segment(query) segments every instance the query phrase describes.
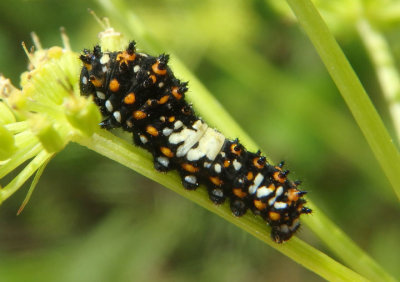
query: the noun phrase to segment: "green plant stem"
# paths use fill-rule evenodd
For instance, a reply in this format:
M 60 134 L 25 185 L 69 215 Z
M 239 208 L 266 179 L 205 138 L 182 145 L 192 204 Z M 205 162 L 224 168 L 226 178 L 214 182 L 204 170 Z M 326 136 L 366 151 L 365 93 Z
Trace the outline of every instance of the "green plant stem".
M 384 125 L 358 78 L 332 34 L 311 1 L 307 0 L 287 0 L 291 8 L 319 54 L 327 69 L 338 88 L 370 146 L 375 156 L 392 186 L 399 199 L 400 199 L 400 155 Z
M 195 192 L 182 189 L 181 180 L 176 172 L 162 173 L 158 173 L 154 169 L 150 154 L 141 149 L 130 144 L 107 131 L 100 130 L 91 138 L 85 138 L 80 136 L 76 136 L 74 141 L 125 166 L 130 168 L 170 189 L 229 221 L 284 254 L 325 279 L 332 281 L 334 280 L 349 281 L 367 281 L 367 279 L 337 262 L 318 250 L 314 248 L 295 237 L 285 244 L 277 244 L 273 242 L 269 236 L 270 230 L 262 219 L 249 213 L 240 218 L 234 217 L 231 212 L 228 203 L 218 206 L 209 201 L 207 191 L 201 187 Z
M 391 276 L 367 254 L 359 247 L 335 224 L 315 206 L 311 203 L 308 203 L 308 206 L 313 209 L 313 213 L 320 215 L 302 218 L 302 220 L 330 249 L 335 255 L 339 257 L 349 266 L 356 271 L 372 281 L 397 281 Z M 312 226 L 322 226 L 325 228 L 315 228 Z
M 395 61 L 391 53 L 390 48 L 384 36 L 377 30 L 376 30 L 366 18 L 361 18 L 356 25 L 357 30 L 364 45 L 374 65 L 381 88 L 387 102 L 392 119 L 395 131 L 397 135 L 398 141 L 400 141 L 400 76 L 395 64 Z

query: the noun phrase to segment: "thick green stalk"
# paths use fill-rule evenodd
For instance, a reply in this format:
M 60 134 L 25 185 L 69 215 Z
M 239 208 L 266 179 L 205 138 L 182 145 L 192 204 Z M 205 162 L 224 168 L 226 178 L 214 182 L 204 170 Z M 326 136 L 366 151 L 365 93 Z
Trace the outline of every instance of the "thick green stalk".
M 354 71 L 342 51 L 332 34 L 311 1 L 307 0 L 287 0 L 300 23 L 312 42 L 353 115 L 373 152 L 399 199 L 400 199 L 400 154 L 394 144 L 381 119 Z
M 362 41 L 374 65 L 381 88 L 388 105 L 397 137 L 400 143 L 400 76 L 396 66 L 395 61 L 391 53 L 390 48 L 384 36 L 375 28 L 371 24 L 366 18 L 362 18 L 357 23 L 356 27 Z M 396 188 L 400 189 L 400 187 Z

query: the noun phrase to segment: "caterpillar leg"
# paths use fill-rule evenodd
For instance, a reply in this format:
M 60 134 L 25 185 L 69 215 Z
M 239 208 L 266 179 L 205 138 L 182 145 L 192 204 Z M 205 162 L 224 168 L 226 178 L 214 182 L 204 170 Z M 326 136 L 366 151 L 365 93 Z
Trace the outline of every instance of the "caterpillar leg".
M 101 127 L 108 130 L 112 130 L 111 129 L 120 127 L 120 125 L 114 121 L 111 117 L 106 118 L 108 119 L 103 120 L 100 124 Z
M 208 190 L 209 197 L 211 201 L 215 204 L 222 204 L 225 200 L 226 198 L 223 190 L 222 187 L 209 187 Z
M 185 189 L 190 190 L 195 190 L 199 185 L 198 178 L 196 175 L 192 174 L 181 173 L 182 185 L 183 185 Z
M 232 212 L 235 216 L 239 217 L 243 216 L 246 212 L 248 208 L 244 200 L 240 199 L 236 199 L 232 198 L 230 201 L 230 207 Z
M 169 158 L 168 158 L 164 156 L 160 155 L 158 156 L 154 156 L 154 167 L 157 171 L 162 172 L 166 172 L 172 169 L 172 164 Z

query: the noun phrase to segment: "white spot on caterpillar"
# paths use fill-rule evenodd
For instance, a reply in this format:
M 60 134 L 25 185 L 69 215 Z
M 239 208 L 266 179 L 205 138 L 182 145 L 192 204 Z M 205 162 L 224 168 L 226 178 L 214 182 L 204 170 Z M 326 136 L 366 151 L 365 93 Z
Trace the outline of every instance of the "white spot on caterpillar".
M 223 195 L 224 195 L 222 190 L 220 189 L 213 189 L 212 192 L 212 194 L 218 197 L 223 197 Z
M 260 198 L 265 197 L 272 193 L 274 191 L 272 191 L 265 186 L 263 186 L 257 189 L 257 198 Z
M 162 83 L 161 81 L 158 85 L 159 88 L 162 88 L 164 85 L 163 81 Z
M 201 139 L 205 132 L 208 126 L 200 120 L 198 120 L 191 126 L 196 129 L 197 129 L 197 131 L 192 129 L 187 128 L 186 126 L 179 132 L 174 133 L 169 136 L 169 143 L 174 144 L 178 144 L 182 142 L 184 143 L 178 147 L 176 152 L 176 156 L 178 157 L 182 157 L 186 155 L 189 150 Z M 176 123 L 181 121 L 177 121 Z
M 196 184 L 197 180 L 197 178 L 193 175 L 187 175 L 189 176 L 185 176 L 184 180 L 189 183 L 192 184 Z
M 88 78 L 85 76 L 83 76 L 82 79 L 82 84 L 86 85 L 88 81 Z
M 240 170 L 240 169 L 242 166 L 242 164 L 235 159 L 233 162 L 233 165 L 236 171 Z
M 254 194 L 264 179 L 264 176 L 260 173 L 258 173 L 255 178 L 252 185 L 248 188 L 250 194 Z
M 104 73 L 107 72 L 108 69 L 107 66 L 103 66 L 102 69 L 102 70 Z
M 211 167 L 211 163 L 209 162 L 204 162 L 204 165 L 202 165 L 206 168 L 210 168 Z
M 279 197 L 283 192 L 283 187 L 281 186 L 280 185 L 277 189 L 275 197 Z
M 182 121 L 179 120 L 175 122 L 174 125 L 174 129 L 176 130 L 182 127 L 183 125 Z
M 140 135 L 140 139 L 143 144 L 146 144 L 148 141 L 147 137 L 144 135 Z
M 167 127 L 165 128 L 164 128 L 162 132 L 164 136 L 169 136 L 173 131 L 173 129 Z
M 111 102 L 108 100 L 107 100 L 105 104 L 106 107 L 109 112 L 112 112 L 113 111 L 113 107 Z
M 192 126 L 195 130 L 199 130 L 204 127 L 206 128 L 204 129 L 208 128 L 208 125 L 204 123 L 199 119 L 200 120 L 196 120 L 193 124 Z
M 275 202 L 274 204 L 274 208 L 277 209 L 285 209 L 287 207 L 287 203 L 283 202 Z
M 104 93 L 100 91 L 96 91 L 96 96 L 100 99 L 104 100 L 106 97 Z
M 272 206 L 274 203 L 276 199 L 276 197 L 271 198 L 268 202 L 269 206 Z
M 205 156 L 210 160 L 213 161 L 221 150 L 225 141 L 225 137 L 222 134 L 215 130 L 208 127 L 206 131 L 199 141 L 197 148 L 192 148 L 187 154 L 187 158 L 191 161 L 195 161 L 200 159 Z
M 121 115 L 119 111 L 115 111 L 113 114 L 114 117 L 117 122 L 121 123 Z
M 162 166 L 167 167 L 168 167 L 169 163 L 169 159 L 165 157 L 161 156 L 157 158 L 158 164 L 159 162 Z
M 214 171 L 219 174 L 220 172 L 221 174 L 221 165 L 219 164 L 215 164 L 214 167 Z
M 110 59 L 109 54 L 105 53 L 101 58 L 100 61 L 101 64 L 105 64 L 109 62 Z
M 133 68 L 134 73 L 137 73 L 140 69 L 141 67 L 139 65 L 135 65 Z
M 283 187 L 281 186 L 279 186 L 276 191 L 275 194 L 275 196 L 268 201 L 268 203 L 271 207 L 275 202 L 276 200 L 283 192 Z

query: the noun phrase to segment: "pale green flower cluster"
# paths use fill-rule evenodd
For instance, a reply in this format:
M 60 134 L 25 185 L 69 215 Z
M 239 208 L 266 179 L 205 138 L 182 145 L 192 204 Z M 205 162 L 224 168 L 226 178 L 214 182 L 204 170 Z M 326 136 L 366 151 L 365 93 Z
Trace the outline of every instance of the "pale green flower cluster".
M 35 52 L 27 52 L 30 63 L 29 70 L 21 74 L 21 89 L 13 86 L 9 79 L 0 76 L 0 179 L 8 174 L 28 160 L 31 160 L 15 178 L 0 190 L 0 204 L 16 191 L 39 169 L 44 166 L 53 155 L 61 150 L 76 136 L 90 136 L 97 129 L 101 118 L 98 109 L 90 99 L 79 95 L 79 81 L 80 63 L 78 54 L 70 50 L 67 37 L 63 35 L 64 47 L 52 47 L 44 50 L 34 34 Z

